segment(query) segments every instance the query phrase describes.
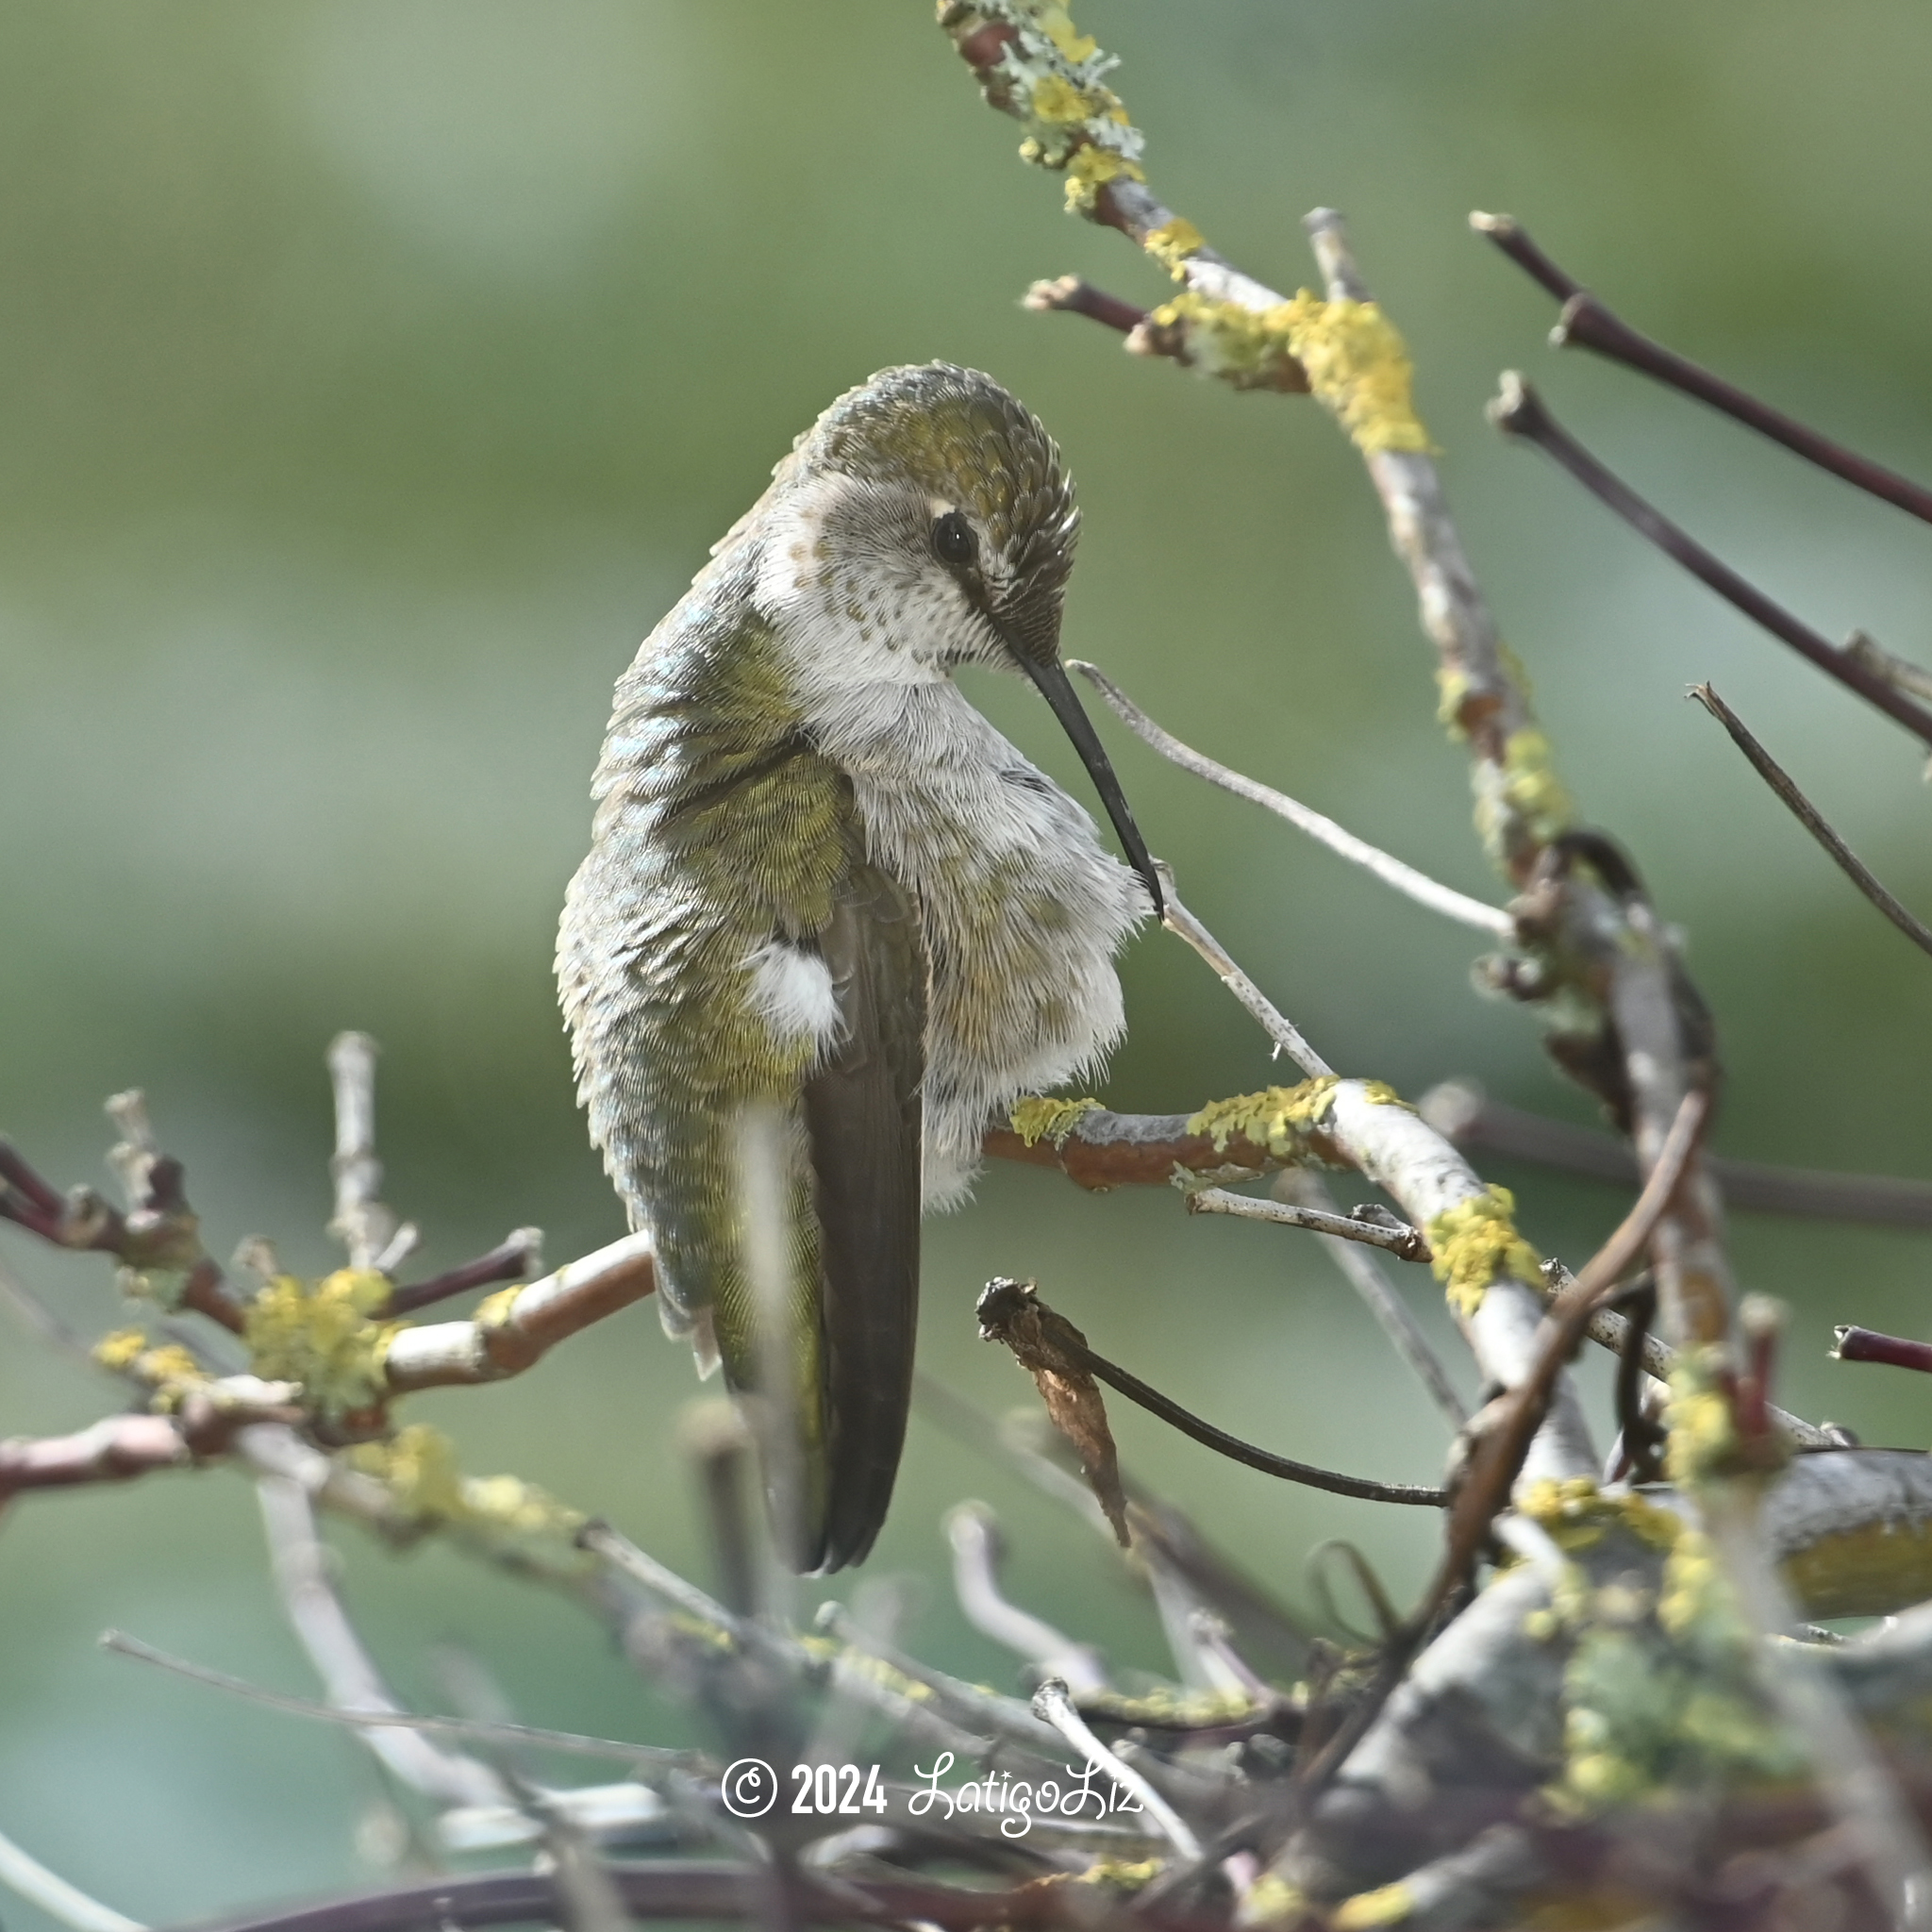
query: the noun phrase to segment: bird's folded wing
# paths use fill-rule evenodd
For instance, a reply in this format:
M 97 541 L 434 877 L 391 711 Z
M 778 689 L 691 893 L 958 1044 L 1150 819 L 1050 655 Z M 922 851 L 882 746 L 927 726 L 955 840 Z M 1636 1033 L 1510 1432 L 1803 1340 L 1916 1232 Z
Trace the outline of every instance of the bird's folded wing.
M 910 1395 L 918 1295 L 923 1074 L 927 967 L 914 909 L 904 889 L 874 866 L 856 864 L 840 891 L 820 944 L 840 1003 L 841 1032 L 803 1091 L 821 1245 L 827 1477 L 824 1569 L 862 1559 L 886 1514 L 904 1436 Z

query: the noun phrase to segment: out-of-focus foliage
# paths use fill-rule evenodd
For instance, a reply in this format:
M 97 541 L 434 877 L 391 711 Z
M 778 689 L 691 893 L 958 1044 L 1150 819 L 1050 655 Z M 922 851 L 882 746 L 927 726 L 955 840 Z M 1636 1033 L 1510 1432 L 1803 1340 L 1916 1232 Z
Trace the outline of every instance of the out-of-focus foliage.
M 326 1038 L 355 1024 L 386 1041 L 380 1118 L 392 1201 L 426 1223 L 433 1267 L 538 1220 L 557 1259 L 613 1237 L 620 1221 L 574 1115 L 548 958 L 611 679 L 796 433 L 836 391 L 885 362 L 941 357 L 990 368 L 1041 410 L 1067 448 L 1088 512 L 1066 637 L 1182 734 L 1471 891 L 1490 891 L 1468 825 L 1464 766 L 1432 724 L 1428 661 L 1354 454 L 1306 401 L 1233 394 L 1122 357 L 1101 330 L 1015 307 L 1029 278 L 1072 270 L 1147 302 L 1161 285 L 1118 239 L 1062 219 L 1057 186 L 1021 168 L 919 0 L 698 6 L 693 0 L 73 0 L 0 20 L 0 1123 L 63 1180 L 97 1177 L 102 1094 L 143 1084 L 219 1249 L 258 1230 L 298 1266 L 325 1261 Z M 1479 422 L 1497 368 L 1522 362 L 1607 458 L 1817 624 L 1928 655 L 1928 534 L 1624 375 L 1541 351 L 1550 305 L 1462 227 L 1469 208 L 1507 208 L 1634 321 L 1900 467 L 1932 474 L 1932 208 L 1924 193 L 1932 17 L 1908 0 L 1396 4 L 1088 0 L 1163 192 L 1230 255 L 1283 287 L 1310 278 L 1295 218 L 1318 200 L 1347 209 L 1366 274 L 1407 334 L 1454 503 L 1586 811 L 1630 842 L 1717 1009 L 1731 1074 L 1724 1152 L 1911 1173 L 1932 1167 L 1932 1106 L 1920 1064 L 1932 977 L 1779 814 L 1682 687 L 1711 677 L 1902 896 L 1932 905 L 1918 762 L 1908 741 L 1763 641 Z M 309 1684 L 272 1607 L 247 1489 L 223 1474 L 22 1503 L 0 1526 L 0 1826 L 126 1910 L 156 1920 L 363 1877 L 351 1836 L 375 1777 L 350 1743 L 153 1678 L 90 1647 L 109 1622 L 286 1688 Z M 1008 1361 L 974 1341 L 973 1296 L 991 1274 L 1035 1274 L 1104 1351 L 1251 1439 L 1366 1474 L 1428 1480 L 1442 1436 L 1320 1255 L 1274 1229 L 1185 1219 L 1172 1197 L 1089 1199 L 1041 1173 L 1001 1172 L 928 1240 L 924 1361 L 991 1408 L 1029 1394 Z M 1204 914 L 1336 1062 L 1410 1091 L 1470 1071 L 1518 1102 L 1581 1114 L 1540 1059 L 1525 1021 L 1468 992 L 1469 942 L 1126 743 L 1117 758 L 1141 823 Z M 691 1374 L 644 1308 L 509 1386 L 423 1400 L 475 1469 L 511 1467 L 694 1571 L 706 1559 L 672 1428 Z M 577 1611 L 427 1549 L 399 1562 L 344 1538 L 351 1600 L 406 1692 L 437 1703 L 427 1640 L 474 1642 L 532 1722 L 675 1739 L 684 1724 L 619 1666 Z M 937 1513 L 967 1489 L 995 1499 L 1015 1536 L 1015 1593 L 1138 1664 L 1161 1663 L 1153 1620 L 1106 1550 L 920 1423 L 876 1563 L 934 1578 L 916 1647 L 969 1675 L 1011 1676 L 946 1595 Z M 1742 1276 L 1796 1305 L 1786 1401 L 1901 1443 L 1926 1439 L 1913 1388 L 1821 1359 L 1833 1320 L 1922 1332 L 1922 1241 L 1741 1222 Z M 1287 1592 L 1311 1542 L 1345 1530 L 1410 1589 L 1433 1529 L 1241 1474 L 1129 1413 L 1123 1453 Z M 1145 940 L 1125 966 L 1134 1030 L 1106 1093 L 1116 1106 L 1175 1108 L 1263 1083 L 1259 1038 L 1179 946 Z M 0 1353 L 0 1431 L 78 1426 L 110 1391 L 11 1333 Z M 1619 1208 L 1602 1191 L 1505 1171 L 1538 1245 L 1579 1261 Z M 4 1257 L 91 1330 L 114 1315 L 105 1269 L 5 1243 Z M 1073 760 L 1024 690 L 974 691 L 1070 785 Z

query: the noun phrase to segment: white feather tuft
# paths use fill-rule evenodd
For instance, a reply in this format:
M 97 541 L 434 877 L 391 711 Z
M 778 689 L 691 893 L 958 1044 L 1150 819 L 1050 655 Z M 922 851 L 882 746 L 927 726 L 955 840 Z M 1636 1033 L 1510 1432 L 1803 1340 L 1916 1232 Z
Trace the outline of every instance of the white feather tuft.
M 751 974 L 750 1001 L 753 1008 L 787 1044 L 804 1041 L 820 1049 L 836 1038 L 840 1027 L 840 1011 L 830 971 L 822 958 L 776 940 L 757 950 L 745 962 Z

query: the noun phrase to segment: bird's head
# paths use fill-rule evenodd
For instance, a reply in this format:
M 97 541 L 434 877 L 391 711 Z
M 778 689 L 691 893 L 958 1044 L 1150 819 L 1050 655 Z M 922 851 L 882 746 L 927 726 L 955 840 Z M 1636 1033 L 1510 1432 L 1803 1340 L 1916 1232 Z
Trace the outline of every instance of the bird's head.
M 837 400 L 801 440 L 779 474 L 765 579 L 781 602 L 796 598 L 821 620 L 825 653 L 857 653 L 868 675 L 894 679 L 942 675 L 963 662 L 1025 675 L 1044 695 L 1085 763 L 1124 846 L 1159 910 L 1160 884 L 1106 754 L 1075 695 L 1058 655 L 1061 609 L 1080 519 L 1058 447 L 1037 418 L 999 384 L 980 373 L 938 363 L 885 370 Z

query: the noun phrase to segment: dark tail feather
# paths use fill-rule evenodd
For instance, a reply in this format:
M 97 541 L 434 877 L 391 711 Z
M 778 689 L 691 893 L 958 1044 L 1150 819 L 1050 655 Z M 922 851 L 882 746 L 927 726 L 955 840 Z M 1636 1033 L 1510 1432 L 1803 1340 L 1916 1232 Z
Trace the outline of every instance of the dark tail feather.
M 821 941 L 839 998 L 843 1035 L 831 1056 L 805 1085 L 804 1101 L 820 1236 L 822 1364 L 826 1474 L 824 1534 L 815 1567 L 829 1572 L 864 1559 L 885 1517 L 899 1460 L 910 1401 L 918 1302 L 923 1068 L 925 968 L 914 915 L 898 886 L 871 868 L 858 868 Z
M 910 1241 L 888 1256 L 866 1256 L 859 1268 L 841 1267 L 831 1253 L 826 1254 L 824 1341 L 827 1473 L 824 1543 L 818 1568 L 829 1572 L 864 1560 L 886 1517 L 903 1445 L 910 1402 L 918 1298 L 917 1222 Z

